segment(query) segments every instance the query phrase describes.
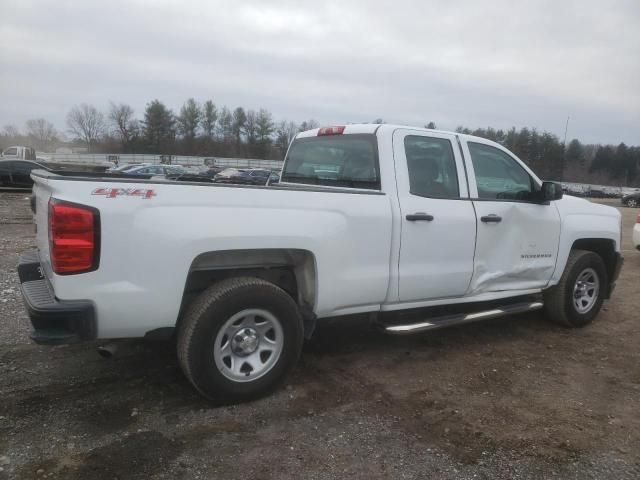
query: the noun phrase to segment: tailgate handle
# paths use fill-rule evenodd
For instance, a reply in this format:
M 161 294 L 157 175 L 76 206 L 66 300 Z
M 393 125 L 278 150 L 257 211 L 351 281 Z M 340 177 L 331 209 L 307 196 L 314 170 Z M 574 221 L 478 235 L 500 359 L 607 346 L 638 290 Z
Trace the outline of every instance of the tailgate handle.
M 481 221 L 485 223 L 498 223 L 502 221 L 502 217 L 499 216 L 494 214 L 490 214 L 490 215 L 481 217 Z
M 406 215 L 406 219 L 409 221 L 431 221 L 435 218 L 433 216 L 422 212 L 418 212 L 418 213 Z

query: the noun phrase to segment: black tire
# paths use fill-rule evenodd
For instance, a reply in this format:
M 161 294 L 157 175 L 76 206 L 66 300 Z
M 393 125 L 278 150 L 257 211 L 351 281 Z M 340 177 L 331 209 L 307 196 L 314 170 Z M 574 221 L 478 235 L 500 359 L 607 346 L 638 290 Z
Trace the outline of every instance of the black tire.
M 626 201 L 625 205 L 632 208 L 636 208 L 638 206 L 639 202 L 639 200 L 634 198 L 631 198 Z
M 179 363 L 185 375 L 197 390 L 205 397 L 218 403 L 249 401 L 264 395 L 273 390 L 299 358 L 303 342 L 303 322 L 297 305 L 287 293 L 276 285 L 261 279 L 252 277 L 238 277 L 221 281 L 208 288 L 193 302 L 179 326 L 177 337 L 177 350 Z M 214 345 L 219 332 L 232 316 L 246 309 L 262 309 L 273 315 L 281 325 L 283 338 L 282 349 L 277 359 L 271 368 L 260 377 L 250 381 L 235 381 L 225 376 L 217 365 L 214 356 Z
M 553 321 L 569 328 L 583 327 L 592 322 L 599 312 L 602 306 L 604 293 L 608 287 L 608 278 L 605 266 L 601 257 L 594 252 L 582 250 L 572 250 L 570 254 L 562 276 L 558 284 L 544 291 L 544 303 L 547 316 Z M 588 311 L 584 313 L 579 312 L 574 303 L 574 287 L 578 278 L 586 269 L 592 269 L 596 273 L 600 285 L 596 300 Z

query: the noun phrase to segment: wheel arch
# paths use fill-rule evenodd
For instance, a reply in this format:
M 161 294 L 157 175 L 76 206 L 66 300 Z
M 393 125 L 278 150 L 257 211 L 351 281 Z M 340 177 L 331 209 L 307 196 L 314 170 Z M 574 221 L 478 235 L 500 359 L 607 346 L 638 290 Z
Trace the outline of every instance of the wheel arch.
M 315 326 L 315 310 L 317 295 L 317 273 L 315 254 L 307 250 L 266 248 L 264 249 L 241 249 L 203 252 L 192 261 L 186 280 L 179 313 L 176 325 L 180 322 L 188 305 L 203 291 L 212 284 L 228 278 L 243 276 L 252 276 L 266 280 L 285 290 L 297 303 L 303 316 L 305 325 L 305 336 L 309 337 Z
M 593 252 L 599 255 L 604 262 L 607 274 L 607 283 L 611 282 L 615 275 L 615 271 L 617 262 L 617 254 L 615 242 L 614 240 L 605 238 L 582 238 L 574 241 L 571 247 L 571 250 L 584 250 Z M 609 290 L 608 288 L 605 298 L 609 298 Z

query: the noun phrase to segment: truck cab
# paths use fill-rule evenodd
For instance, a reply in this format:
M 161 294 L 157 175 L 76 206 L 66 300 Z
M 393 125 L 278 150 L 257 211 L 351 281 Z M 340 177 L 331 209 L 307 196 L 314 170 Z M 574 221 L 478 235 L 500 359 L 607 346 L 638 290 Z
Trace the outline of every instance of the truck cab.
M 35 149 L 31 147 L 21 146 L 11 146 L 2 151 L 0 158 L 2 160 L 23 160 L 36 161 L 36 153 Z

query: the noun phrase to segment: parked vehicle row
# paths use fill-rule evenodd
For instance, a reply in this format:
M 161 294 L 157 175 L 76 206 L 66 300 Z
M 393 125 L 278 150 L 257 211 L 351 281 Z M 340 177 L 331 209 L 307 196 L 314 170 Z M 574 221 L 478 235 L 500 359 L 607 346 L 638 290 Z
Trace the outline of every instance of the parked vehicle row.
M 130 164 L 118 166 L 108 170 L 109 173 L 121 174 L 124 176 L 146 176 L 157 177 L 162 176 L 167 179 L 179 181 L 184 181 L 253 185 L 260 185 L 273 184 L 279 182 L 279 175 L 269 169 L 253 168 L 242 169 L 234 168 L 225 168 L 218 166 L 210 166 L 204 169 L 198 169 L 194 167 L 188 169 L 179 165 Z
M 263 185 L 276 183 L 280 180 L 278 174 L 267 169 L 242 169 L 228 168 L 215 175 L 214 180 L 215 183 L 220 183 L 252 185 Z
M 180 165 L 165 165 L 143 164 L 130 164 L 117 167 L 109 170 L 110 173 L 118 173 L 129 176 L 145 176 L 168 175 L 177 175 L 186 173 L 186 170 Z
M 640 188 L 606 186 L 564 182 L 562 185 L 563 192 L 567 194 L 580 197 L 601 198 L 622 198 L 635 193 L 640 193 Z

